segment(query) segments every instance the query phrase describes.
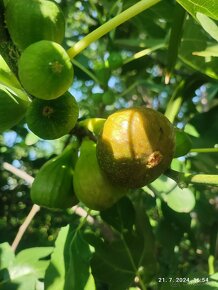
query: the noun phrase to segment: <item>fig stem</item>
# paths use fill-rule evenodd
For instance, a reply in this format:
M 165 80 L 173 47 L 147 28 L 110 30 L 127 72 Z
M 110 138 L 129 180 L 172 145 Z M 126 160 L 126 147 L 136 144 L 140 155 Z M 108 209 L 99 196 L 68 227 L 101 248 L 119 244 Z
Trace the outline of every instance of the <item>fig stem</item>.
M 97 40 L 120 25 L 138 14 L 154 5 L 162 0 L 141 0 L 127 9 L 122 12 L 99 27 L 87 35 L 68 50 L 67 52 L 70 58 L 72 59 L 78 54 L 86 48 L 93 42 Z
M 96 82 L 95 83 L 101 84 L 100 80 L 89 70 L 86 68 L 80 63 L 74 59 L 72 59 L 72 63 L 79 68 L 85 73 L 92 79 Z
M 199 153 L 217 153 L 218 152 L 218 148 L 194 148 L 190 150 L 190 152 Z

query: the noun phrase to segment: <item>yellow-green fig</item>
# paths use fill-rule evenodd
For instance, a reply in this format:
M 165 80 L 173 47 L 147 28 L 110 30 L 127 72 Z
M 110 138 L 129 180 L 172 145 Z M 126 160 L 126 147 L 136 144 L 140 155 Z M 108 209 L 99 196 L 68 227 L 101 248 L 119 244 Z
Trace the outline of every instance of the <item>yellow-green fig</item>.
M 167 118 L 161 113 L 149 108 L 139 107 L 135 107 L 117 111 L 108 117 L 104 124 L 103 129 L 98 139 L 97 146 L 97 156 L 100 167 L 111 181 L 115 184 L 127 186 L 131 188 L 136 188 L 144 186 L 159 177 L 169 166 L 173 157 L 175 142 L 174 128 Z
M 101 170 L 99 167 L 96 156 L 96 145 L 93 141 L 89 140 L 84 140 L 81 146 L 80 155 L 75 167 L 74 178 L 74 187 L 75 193 L 78 199 L 91 209 L 98 210 L 103 210 L 109 208 L 128 192 L 126 188 L 118 186 L 114 186 Z

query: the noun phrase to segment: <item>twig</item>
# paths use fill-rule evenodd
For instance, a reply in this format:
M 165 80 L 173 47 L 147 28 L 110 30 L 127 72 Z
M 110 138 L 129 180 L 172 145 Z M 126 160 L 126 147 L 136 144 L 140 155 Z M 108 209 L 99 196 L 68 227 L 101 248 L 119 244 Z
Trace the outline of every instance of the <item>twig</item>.
M 34 179 L 33 177 L 28 174 L 24 171 L 15 167 L 12 165 L 6 162 L 3 163 L 3 168 L 8 171 L 19 177 L 25 181 L 29 184 L 31 185 L 33 183 Z
M 31 209 L 25 220 L 21 226 L 20 226 L 16 236 L 11 246 L 14 251 L 16 251 L 17 247 L 19 244 L 24 234 L 31 222 L 34 217 L 40 209 L 40 206 L 34 204 Z
M 79 216 L 82 217 L 86 217 L 87 222 L 95 227 L 100 229 L 104 237 L 111 241 L 112 240 L 114 239 L 114 234 L 110 227 L 106 224 L 103 223 L 96 220 L 90 215 L 87 214 L 87 211 L 77 205 L 73 207 L 72 208 L 74 213 Z M 40 208 L 41 207 L 35 204 L 34 204 L 22 225 L 20 227 L 14 240 L 12 244 L 12 248 L 15 252 L 17 248 L 24 234 L 35 215 L 39 212 Z M 34 178 L 22 170 L 17 168 L 10 164 L 6 162 L 3 163 L 3 168 L 24 180 L 30 185 L 34 182 Z

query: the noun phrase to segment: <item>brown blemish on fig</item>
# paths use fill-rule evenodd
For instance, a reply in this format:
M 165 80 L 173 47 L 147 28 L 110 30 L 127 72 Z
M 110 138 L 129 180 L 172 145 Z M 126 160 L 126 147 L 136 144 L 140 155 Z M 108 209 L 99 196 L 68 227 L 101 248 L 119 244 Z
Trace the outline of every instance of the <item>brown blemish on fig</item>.
M 161 151 L 155 151 L 149 155 L 146 166 L 148 168 L 152 168 L 156 166 L 162 161 L 163 157 L 163 155 L 159 152 Z

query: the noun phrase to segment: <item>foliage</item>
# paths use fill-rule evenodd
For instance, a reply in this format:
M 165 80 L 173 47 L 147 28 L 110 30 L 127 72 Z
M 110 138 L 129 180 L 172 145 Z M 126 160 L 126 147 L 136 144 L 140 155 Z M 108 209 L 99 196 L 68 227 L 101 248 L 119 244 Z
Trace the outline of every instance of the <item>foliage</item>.
M 69 91 L 75 98 L 79 106 L 79 118 L 76 125 L 67 135 L 55 140 L 43 140 L 31 132 L 25 118 L 18 117 L 16 98 L 27 99 L 27 93 L 19 84 L 17 64 L 21 52 L 12 41 L 4 21 L 4 12 L 9 1 L 0 1 L 0 85 L 11 99 L 7 106 L 0 108 L 0 120 L 6 120 L 14 115 L 18 118 L 2 129 L 0 137 L 0 164 L 1 168 L 0 185 L 0 289 L 7 290 L 127 290 L 144 290 L 187 289 L 214 290 L 218 288 L 217 238 L 218 220 L 217 144 L 218 118 L 218 73 L 217 69 L 218 9 L 215 1 L 155 0 L 120 0 L 54 1 L 63 11 L 66 24 L 65 37 L 61 45 L 71 58 L 75 76 Z M 30 196 L 30 183 L 26 175 L 20 178 L 16 170 L 35 177 L 44 164 L 60 156 L 69 143 L 74 145 L 74 168 L 82 140 L 88 138 L 95 142 L 106 118 L 118 109 L 136 106 L 154 108 L 165 115 L 189 142 L 186 148 L 182 147 L 184 140 L 176 140 L 179 148 L 169 170 L 147 186 L 132 190 L 111 207 L 103 211 L 91 211 L 81 202 L 74 208 L 63 210 L 41 208 L 27 229 L 16 249 L 13 242 L 16 234 L 33 206 Z M 137 7 L 127 21 L 121 12 L 131 7 Z M 95 29 L 101 26 L 104 32 L 99 39 Z M 12 173 L 6 169 L 8 162 L 13 168 Z M 25 106 L 35 98 L 29 94 L 29 100 Z M 120 25 L 115 21 L 107 22 L 112 19 L 119 19 Z M 12 108 L 6 108 L 13 102 Z

